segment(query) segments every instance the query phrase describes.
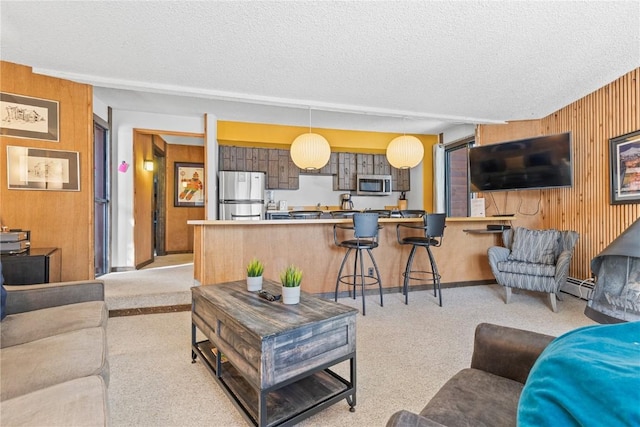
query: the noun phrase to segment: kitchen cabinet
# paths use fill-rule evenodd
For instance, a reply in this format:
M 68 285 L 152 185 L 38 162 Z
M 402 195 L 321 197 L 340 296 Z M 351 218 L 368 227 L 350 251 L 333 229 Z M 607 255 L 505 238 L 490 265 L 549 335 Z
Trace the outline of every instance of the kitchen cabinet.
M 300 169 L 295 166 L 290 157 L 288 150 L 246 147 L 228 146 L 219 146 L 219 170 L 233 171 L 264 172 L 267 174 L 267 189 L 299 189 L 299 175 Z
M 278 149 L 226 146 L 219 146 L 219 170 L 258 172 L 265 172 L 267 176 L 267 189 L 299 189 L 299 173 L 308 174 L 333 175 L 333 191 L 356 191 L 356 179 L 358 174 L 378 175 L 392 175 L 392 185 L 394 191 L 410 191 L 409 170 L 402 170 L 394 168 L 389 164 L 384 154 L 376 154 L 337 152 L 332 152 L 329 161 L 323 168 L 313 171 L 302 170 L 295 165 L 291 159 L 289 150 Z
M 263 172 L 267 172 L 268 164 L 268 149 L 247 147 L 225 146 L 219 146 L 219 170 L 234 171 Z
M 356 153 L 339 152 L 337 155 L 337 173 L 334 177 L 333 182 L 333 190 L 356 190 L 357 164 L 357 157 Z
M 393 191 L 410 191 L 410 169 L 400 169 L 392 167 L 391 166 L 392 186 Z
M 338 153 L 334 152 L 330 153 L 330 158 L 326 165 L 319 169 L 315 170 L 301 170 L 300 173 L 305 174 L 329 175 L 336 175 L 338 171 Z
M 267 189 L 299 189 L 299 176 L 300 170 L 292 161 L 288 150 L 276 149 L 268 149 Z

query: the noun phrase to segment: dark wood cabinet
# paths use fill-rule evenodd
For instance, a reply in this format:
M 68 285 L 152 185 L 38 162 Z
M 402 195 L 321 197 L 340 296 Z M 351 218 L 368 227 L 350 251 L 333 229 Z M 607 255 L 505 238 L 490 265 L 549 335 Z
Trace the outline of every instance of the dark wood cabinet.
M 355 153 L 339 152 L 337 155 L 337 172 L 334 176 L 333 184 L 333 190 L 343 190 L 350 191 L 356 189 L 357 165 L 357 156 Z
M 410 191 L 409 170 L 400 170 L 392 167 L 388 162 L 384 154 L 374 154 L 339 152 L 332 152 L 329 161 L 323 168 L 313 171 L 304 171 L 297 167 L 291 159 L 289 150 L 278 149 L 226 146 L 219 146 L 219 170 L 259 172 L 265 172 L 267 177 L 267 189 L 283 189 L 292 190 L 299 189 L 299 177 L 301 173 L 308 174 L 333 175 L 333 191 L 356 191 L 356 179 L 358 174 L 392 175 L 392 185 L 394 191 Z
M 61 250 L 58 248 L 31 248 L 28 253 L 13 255 L 3 255 L 0 257 L 2 262 L 2 273 L 4 277 L 4 281 L 6 285 L 23 285 L 56 282 L 61 282 Z

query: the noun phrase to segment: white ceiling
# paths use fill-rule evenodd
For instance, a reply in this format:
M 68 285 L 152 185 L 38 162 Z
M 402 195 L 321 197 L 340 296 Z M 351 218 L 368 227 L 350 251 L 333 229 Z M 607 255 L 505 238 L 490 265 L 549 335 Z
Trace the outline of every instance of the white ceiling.
M 207 112 L 225 120 L 309 126 L 309 107 L 313 127 L 421 133 L 437 133 L 457 123 L 490 123 L 543 117 L 598 89 L 640 65 L 640 1 L 207 1 L 81 1 L 0 1 L 0 5 L 1 25 L 0 55 L 3 60 L 33 66 L 33 71 L 95 85 L 95 96 L 115 109 L 197 116 Z

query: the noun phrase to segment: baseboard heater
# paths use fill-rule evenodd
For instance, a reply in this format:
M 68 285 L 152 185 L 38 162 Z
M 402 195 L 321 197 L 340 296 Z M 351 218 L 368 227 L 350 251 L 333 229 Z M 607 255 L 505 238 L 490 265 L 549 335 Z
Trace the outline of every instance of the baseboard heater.
M 587 301 L 591 298 L 594 287 L 593 279 L 589 278 L 589 279 L 582 280 L 572 277 L 568 277 L 565 285 L 562 289 L 562 292 L 569 294 Z

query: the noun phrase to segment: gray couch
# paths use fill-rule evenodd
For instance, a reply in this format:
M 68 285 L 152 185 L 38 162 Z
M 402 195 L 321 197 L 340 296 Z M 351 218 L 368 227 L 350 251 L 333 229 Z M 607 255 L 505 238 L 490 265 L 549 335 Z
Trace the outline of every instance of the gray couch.
M 530 370 L 538 357 L 554 337 L 518 329 L 483 323 L 476 328 L 473 354 L 470 368 L 464 369 L 450 379 L 418 414 L 404 410 L 394 413 L 388 421 L 387 427 L 480 426 L 498 427 L 503 426 L 516 426 L 516 421 L 519 398 Z
M 6 316 L 0 324 L 0 426 L 65 426 L 69 425 L 104 426 L 108 424 L 108 409 L 107 386 L 109 378 L 109 367 L 107 357 L 106 329 L 108 313 L 104 298 L 104 289 L 102 281 L 84 281 L 49 284 L 18 286 L 6 286 Z

